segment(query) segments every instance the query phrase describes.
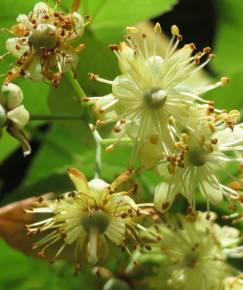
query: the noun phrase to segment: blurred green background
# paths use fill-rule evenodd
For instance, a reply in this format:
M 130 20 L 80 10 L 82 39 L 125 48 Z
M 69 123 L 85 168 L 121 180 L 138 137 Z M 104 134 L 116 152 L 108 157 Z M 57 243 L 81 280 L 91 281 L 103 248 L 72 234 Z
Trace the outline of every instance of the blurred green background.
M 125 31 L 125 27 L 133 25 L 143 21 L 159 21 L 165 34 L 169 34 L 171 25 L 176 24 L 180 27 L 185 42 L 194 42 L 199 49 L 208 45 L 212 47 L 216 57 L 207 68 L 207 76 L 214 80 L 226 75 L 231 78 L 231 82 L 227 87 L 211 92 L 209 98 L 216 100 L 216 106 L 220 108 L 243 110 L 243 20 L 242 16 L 243 6 L 243 1 L 239 0 L 180 0 L 82 0 L 81 13 L 92 17 L 92 22 L 87 28 L 82 40 L 86 47 L 85 51 L 81 55 L 77 70 L 78 80 L 88 95 L 101 95 L 109 92 L 110 87 L 89 81 L 87 76 L 88 72 L 94 72 L 108 79 L 112 79 L 119 73 L 115 57 L 108 48 L 108 44 L 120 42 Z M 21 150 L 18 143 L 5 133 L 0 141 L 0 191 L 1 205 L 27 197 L 39 195 L 48 191 L 63 192 L 69 189 L 71 185 L 66 175 L 66 169 L 71 166 L 77 167 L 84 172 L 91 178 L 94 172 L 94 158 L 95 150 L 94 143 L 86 126 L 75 121 L 64 122 L 56 122 L 51 124 L 43 122 L 33 122 L 28 128 L 31 135 L 33 153 L 30 157 L 23 159 Z M 10 248 L 5 241 L 1 239 L 0 246 L 1 259 L 0 290 L 32 290 L 101 289 L 102 281 L 96 279 L 89 273 L 89 269 L 84 269 L 80 277 L 74 278 L 71 266 L 62 261 L 50 267 L 47 262 L 28 257 Z M 58 89 L 52 88 L 45 84 L 35 83 L 25 80 L 17 81 L 24 93 L 25 98 L 24 103 L 28 110 L 33 114 L 64 113 L 80 114 L 82 109 L 78 104 L 74 91 L 66 78 Z M 8 28 L 15 24 L 15 19 L 19 14 L 28 13 L 37 1 L 31 0 L 9 0 L 0 2 L 0 27 Z M 130 148 L 121 146 L 118 150 L 110 154 L 104 153 L 102 177 L 108 181 L 112 180 L 116 175 L 126 169 Z M 153 191 L 156 179 L 152 173 L 148 173 L 140 182 L 149 199 L 149 193 Z M 5 40 L 10 36 L 5 32 L 0 33 L 0 52 L 5 53 Z M 4 73 L 13 59 L 9 59 L 1 63 L 0 74 Z M 71 0 L 63 0 L 61 6 L 64 11 L 68 11 L 71 6 Z M 49 5 L 54 5 L 54 1 L 49 1 Z M 118 262 L 114 261 L 111 268 Z M 223 209 L 228 210 L 223 204 Z

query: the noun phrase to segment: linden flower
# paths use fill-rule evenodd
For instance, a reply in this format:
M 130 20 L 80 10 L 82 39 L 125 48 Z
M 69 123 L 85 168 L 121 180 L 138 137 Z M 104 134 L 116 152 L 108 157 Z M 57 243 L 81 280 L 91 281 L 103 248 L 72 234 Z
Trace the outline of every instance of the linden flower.
M 204 213 L 199 213 L 194 221 L 189 217 L 179 214 L 174 217 L 170 216 L 164 216 L 164 224 L 154 226 L 156 232 L 162 236 L 161 242 L 156 241 L 156 245 L 152 247 L 152 251 L 158 258 L 159 254 L 165 258 L 160 261 L 159 269 L 155 270 L 157 277 L 153 283 L 153 287 L 159 290 L 164 289 L 171 290 L 175 289 L 184 290 L 216 290 L 221 284 L 222 280 L 235 274 L 237 275 L 237 270 L 232 268 L 227 262 L 227 257 L 234 256 L 234 253 L 238 253 L 241 249 L 234 246 L 240 241 L 240 234 L 237 229 L 225 226 L 221 227 L 215 223 L 215 215 L 211 213 L 212 218 L 208 221 Z
M 129 26 L 127 40 L 119 45 L 112 45 L 111 47 L 117 57 L 121 73 L 118 77 L 111 81 L 103 79 L 96 75 L 90 74 L 91 79 L 112 85 L 112 94 L 102 97 L 94 97 L 86 100 L 95 103 L 95 111 L 99 117 L 98 124 L 105 124 L 111 122 L 115 122 L 114 131 L 119 132 L 123 129 L 123 134 L 126 134 L 133 139 L 141 146 L 152 135 L 157 135 L 159 139 L 163 152 L 167 155 L 174 151 L 174 144 L 178 134 L 178 129 L 185 124 L 188 117 L 188 108 L 195 105 L 195 102 L 206 102 L 199 96 L 203 93 L 218 87 L 224 85 L 228 82 L 228 78 L 223 78 L 215 84 L 204 86 L 200 83 L 192 85 L 191 79 L 197 72 L 207 65 L 212 57 L 210 53 L 210 48 L 206 47 L 202 52 L 192 55 L 195 48 L 194 44 L 188 44 L 178 50 L 178 46 L 182 38 L 176 25 L 172 25 L 172 38 L 163 57 L 157 50 L 157 45 L 161 29 L 160 25 L 156 23 L 155 30 L 155 37 L 152 50 L 147 42 L 147 36 L 143 33 L 140 39 L 137 29 Z M 200 64 L 201 59 L 205 57 L 209 54 L 208 58 Z
M 243 278 L 242 280 L 243 276 L 241 275 L 238 277 L 229 277 L 224 280 L 221 287 L 220 286 L 218 290 L 242 290 L 243 288 Z
M 30 117 L 29 113 L 26 109 L 22 104 L 23 98 L 23 94 L 21 89 L 15 84 L 10 83 L 2 86 L 0 94 L 0 137 L 2 134 L 2 130 L 5 126 L 8 132 L 21 143 L 23 150 L 25 156 L 31 153 L 31 149 L 26 136 L 23 129 L 28 122 Z
M 66 15 L 61 12 L 53 11 L 46 3 L 40 2 L 35 5 L 33 11 L 29 15 L 21 14 L 17 17 L 18 24 L 11 28 L 11 32 L 15 37 L 7 39 L 6 46 L 7 51 L 18 59 L 14 68 L 9 71 L 6 78 L 6 82 L 12 81 L 22 75 L 26 76 L 32 80 L 38 81 L 45 78 L 53 82 L 54 85 L 58 85 L 65 71 L 73 70 L 77 64 L 77 55 L 82 49 L 82 45 L 76 48 L 71 46 L 71 42 L 76 39 L 80 38 L 83 32 L 84 26 L 84 21 L 81 15 L 74 11 Z
M 116 192 L 116 188 L 130 177 L 130 171 L 121 175 L 111 184 L 109 184 L 100 179 L 94 179 L 88 182 L 83 174 L 76 169 L 72 168 L 67 171 L 76 188 L 76 191 L 69 192 L 55 200 L 43 201 L 43 207 L 31 209 L 26 211 L 33 213 L 50 214 L 50 217 L 36 223 L 27 226 L 29 234 L 33 234 L 47 232 L 46 236 L 33 245 L 34 249 L 40 248 L 39 255 L 44 256 L 46 249 L 56 243 L 60 246 L 55 255 L 54 260 L 62 253 L 65 248 L 73 245 L 75 246 L 74 257 L 78 269 L 81 262 L 87 258 L 88 262 L 92 264 L 96 263 L 101 259 L 105 259 L 108 252 L 108 241 L 110 241 L 126 250 L 130 253 L 127 244 L 130 240 L 134 240 L 135 242 L 142 243 L 140 239 L 139 230 L 146 230 L 136 221 L 139 216 L 147 213 L 145 209 L 141 209 L 128 195 L 134 193 L 137 187 L 133 187 L 128 191 Z
M 177 194 L 180 193 L 186 197 L 192 210 L 196 210 L 196 190 L 199 189 L 200 193 L 206 198 L 208 207 L 210 202 L 215 204 L 221 202 L 225 196 L 230 199 L 237 199 L 239 196 L 239 192 L 224 185 L 220 181 L 217 174 L 219 170 L 223 171 L 228 174 L 224 168 L 228 164 L 236 162 L 242 162 L 242 158 L 236 155 L 243 151 L 243 124 L 233 125 L 239 118 L 239 111 L 231 111 L 229 114 L 225 112 L 218 115 L 207 116 L 202 112 L 195 110 L 194 111 L 197 116 L 193 116 L 188 121 L 191 126 L 195 130 L 183 133 L 180 141 L 175 144 L 177 148 L 180 152 L 179 156 L 174 156 L 168 157 L 169 164 L 168 168 L 170 174 L 166 176 L 166 180 L 158 185 L 155 191 L 154 203 L 156 208 L 162 212 L 168 209 L 172 204 Z M 159 173 L 163 176 L 165 169 L 162 164 L 158 168 Z M 205 118 L 210 119 L 205 123 Z

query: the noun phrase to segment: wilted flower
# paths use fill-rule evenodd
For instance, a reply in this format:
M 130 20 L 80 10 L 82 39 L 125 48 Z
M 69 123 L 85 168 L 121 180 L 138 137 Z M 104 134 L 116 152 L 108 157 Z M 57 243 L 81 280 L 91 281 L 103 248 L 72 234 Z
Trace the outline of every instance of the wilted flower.
M 210 52 L 210 48 L 206 47 L 203 51 L 192 55 L 195 48 L 195 44 L 188 44 L 178 50 L 178 47 L 182 37 L 177 26 L 172 25 L 172 38 L 164 55 L 160 55 L 157 46 L 161 29 L 160 25 L 156 23 L 155 30 L 155 36 L 152 50 L 147 42 L 147 36 L 143 33 L 140 38 L 138 31 L 135 27 L 128 27 L 128 33 L 127 40 L 117 45 L 112 45 L 111 48 L 117 56 L 121 74 L 112 81 L 105 80 L 94 74 L 90 74 L 91 79 L 112 85 L 112 94 L 102 97 L 94 97 L 86 100 L 95 103 L 95 109 L 98 119 L 97 125 L 111 122 L 115 122 L 114 131 L 118 133 L 124 129 L 122 134 L 118 134 L 120 139 L 122 135 L 126 134 L 137 142 L 139 148 L 152 136 L 157 135 L 161 149 L 166 156 L 170 154 L 174 151 L 174 145 L 178 136 L 178 129 L 186 123 L 188 116 L 188 108 L 192 107 L 198 102 L 206 102 L 199 96 L 202 94 L 217 87 L 225 85 L 228 81 L 228 78 L 224 77 L 216 84 L 203 86 L 201 83 L 192 84 L 191 78 L 209 62 L 213 55 Z M 208 58 L 201 63 L 201 60 L 208 55 Z
M 127 191 L 116 191 L 117 187 L 129 178 L 131 173 L 127 172 L 121 175 L 110 184 L 100 179 L 94 179 L 88 182 L 83 174 L 76 169 L 72 168 L 68 171 L 70 177 L 77 190 L 66 193 L 55 200 L 43 201 L 43 207 L 30 209 L 26 211 L 33 213 L 49 214 L 50 216 L 43 220 L 27 226 L 29 235 L 46 232 L 48 234 L 33 245 L 34 249 L 40 248 L 39 255 L 44 256 L 46 250 L 54 244 L 60 245 L 53 259 L 55 260 L 67 246 L 75 245 L 74 256 L 78 271 L 78 269 L 83 260 L 87 258 L 88 262 L 94 264 L 107 257 L 109 247 L 107 242 L 110 241 L 125 250 L 131 254 L 127 244 L 131 240 L 142 245 L 139 232 L 146 229 L 137 223 L 137 219 L 142 215 L 150 214 L 144 209 L 140 208 L 129 195 L 134 193 L 136 186 L 131 188 Z
M 155 196 L 154 201 L 156 208 L 160 211 L 166 211 L 172 204 L 176 195 L 180 193 L 186 197 L 193 211 L 196 207 L 196 192 L 199 188 L 200 193 L 206 198 L 209 211 L 209 202 L 218 203 L 222 201 L 224 196 L 230 199 L 237 199 L 240 193 L 227 186 L 223 185 L 218 176 L 218 171 L 224 171 L 225 165 L 237 162 L 242 162 L 242 158 L 238 155 L 243 149 L 243 124 L 233 125 L 239 120 L 239 112 L 234 110 L 228 113 L 224 112 L 220 114 L 207 116 L 203 111 L 194 110 L 194 113 L 198 115 L 188 119 L 188 123 L 195 130 L 182 133 L 180 141 L 175 144 L 176 148 L 179 150 L 180 154 L 176 156 L 172 156 L 167 159 L 169 163 L 168 168 L 169 172 L 166 176 L 166 180 L 158 185 L 155 191 Z M 158 168 L 161 175 L 165 175 L 166 169 L 162 163 Z
M 76 48 L 72 47 L 70 42 L 81 37 L 84 27 L 84 21 L 81 15 L 74 11 L 66 15 L 62 12 L 58 12 L 49 7 L 46 3 L 40 2 L 35 5 L 33 11 L 29 15 L 21 14 L 17 17 L 17 24 L 11 28 L 11 32 L 15 37 L 7 39 L 6 46 L 7 51 L 18 59 L 15 66 L 7 73 L 6 82 L 10 82 L 22 75 L 37 81 L 44 79 L 50 80 L 54 85 L 58 85 L 65 71 L 73 70 L 76 66 L 77 62 L 77 55 L 83 47 L 82 44 Z
M 163 289 L 170 290 L 174 289 L 185 290 L 214 290 L 218 289 L 224 279 L 238 274 L 238 271 L 231 266 L 227 261 L 228 257 L 242 256 L 242 249 L 236 246 L 240 241 L 240 234 L 238 230 L 234 228 L 226 226 L 222 227 L 215 223 L 215 215 L 211 212 L 211 219 L 208 221 L 205 214 L 199 213 L 197 217 L 193 220 L 189 217 L 178 214 L 175 216 L 164 216 L 163 224 L 154 226 L 155 232 L 161 235 L 162 239 L 152 247 L 152 253 L 156 254 L 156 257 L 160 256 L 164 258 L 159 261 L 159 266 L 155 271 L 156 276 L 148 280 L 152 287 L 159 290 Z
M 1 137 L 3 127 L 6 127 L 8 132 L 21 143 L 23 150 L 25 156 L 31 153 L 31 149 L 26 136 L 23 130 L 24 126 L 28 123 L 30 117 L 28 112 L 22 103 L 23 99 L 23 94 L 21 89 L 16 84 L 10 83 L 2 86 L 0 94 L 0 135 Z

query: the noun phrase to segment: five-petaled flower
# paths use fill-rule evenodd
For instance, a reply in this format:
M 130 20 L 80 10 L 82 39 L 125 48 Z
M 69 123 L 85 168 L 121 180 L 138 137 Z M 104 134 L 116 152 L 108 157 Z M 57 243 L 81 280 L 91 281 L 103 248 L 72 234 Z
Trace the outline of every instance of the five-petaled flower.
M 142 217 L 150 214 L 149 210 L 138 205 L 129 195 L 133 194 L 136 189 L 136 185 L 125 191 L 120 191 L 116 189 L 124 182 L 130 178 L 131 172 L 129 171 L 122 174 L 118 177 L 110 184 L 100 179 L 96 178 L 87 182 L 85 175 L 72 167 L 68 171 L 70 177 L 77 190 L 66 193 L 55 200 L 42 201 L 41 205 L 42 207 L 30 209 L 25 211 L 32 213 L 49 214 L 48 218 L 26 226 L 30 235 L 46 232 L 45 236 L 33 245 L 33 249 L 40 249 L 39 255 L 44 257 L 46 249 L 55 244 L 59 243 L 59 247 L 53 259 L 55 261 L 65 248 L 74 245 L 74 256 L 77 270 L 82 262 L 87 259 L 89 263 L 96 264 L 98 261 L 106 258 L 108 254 L 109 245 L 106 241 L 110 241 L 125 250 L 131 255 L 128 245 L 132 240 L 137 244 L 144 246 L 139 232 L 147 230 L 137 222 Z
M 139 31 L 134 27 L 128 27 L 128 33 L 126 41 L 111 47 L 117 57 L 121 74 L 111 82 L 91 73 L 89 78 L 112 85 L 112 94 L 102 97 L 93 97 L 86 100 L 95 103 L 94 109 L 98 118 L 97 125 L 116 122 L 114 127 L 114 131 L 119 134 L 118 139 L 126 134 L 136 142 L 138 150 L 148 141 L 150 137 L 156 135 L 162 150 L 165 156 L 169 155 L 174 151 L 174 147 L 181 127 L 184 127 L 189 116 L 188 112 L 189 108 L 195 107 L 197 103 L 208 103 L 200 97 L 202 94 L 218 87 L 224 85 L 228 82 L 228 78 L 224 77 L 217 83 L 209 85 L 204 85 L 200 82 L 192 82 L 192 78 L 199 71 L 208 64 L 213 56 L 209 47 L 204 48 L 203 51 L 193 54 L 195 48 L 195 44 L 188 44 L 178 49 L 182 37 L 177 26 L 173 25 L 171 29 L 172 37 L 166 51 L 163 55 L 158 50 L 158 44 L 161 28 L 158 22 L 155 26 L 155 35 L 154 39 L 149 41 L 146 34 L 139 35 Z M 151 48 L 150 41 L 153 43 Z

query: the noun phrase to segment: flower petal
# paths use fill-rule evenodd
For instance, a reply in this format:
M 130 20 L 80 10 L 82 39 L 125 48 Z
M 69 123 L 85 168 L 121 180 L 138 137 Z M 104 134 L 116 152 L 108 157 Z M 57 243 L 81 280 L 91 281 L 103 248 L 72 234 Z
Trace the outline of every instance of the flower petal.
M 215 182 L 209 182 L 206 180 L 201 180 L 199 186 L 200 192 L 211 202 L 215 204 L 219 203 L 223 201 L 223 192 L 220 187 L 220 185 L 216 177 L 212 175 L 210 178 Z
M 164 212 L 168 210 L 171 206 L 175 198 L 176 194 L 180 193 L 179 192 L 179 184 L 175 185 L 176 184 L 171 184 L 163 182 L 159 184 L 158 184 L 155 190 L 154 200 L 154 204 L 156 209 L 161 212 Z
M 109 239 L 117 245 L 118 245 L 122 244 L 125 234 L 125 226 L 124 222 L 117 220 L 113 220 L 110 224 L 105 233 L 105 234 L 108 238 Z
M 11 110 L 21 105 L 21 104 L 23 100 L 23 93 L 20 87 L 12 83 L 8 83 L 10 84 L 4 85 L 2 86 L 1 90 L 3 102 L 6 107 L 7 111 Z
M 7 51 L 13 55 L 14 57 L 19 58 L 26 52 L 30 49 L 29 48 L 28 46 L 21 43 L 21 38 L 9 38 L 6 42 L 6 47 Z M 21 47 L 19 49 L 15 48 L 17 47 Z
M 69 168 L 68 171 L 69 178 L 71 179 L 78 192 L 81 192 L 87 194 L 88 192 L 88 183 L 86 178 L 84 174 L 75 168 Z
M 29 112 L 25 109 L 24 105 L 20 105 L 22 106 L 16 107 L 16 108 L 12 110 L 7 113 L 7 118 L 13 122 L 15 126 L 17 126 L 19 128 L 23 128 L 29 121 L 30 117 Z

